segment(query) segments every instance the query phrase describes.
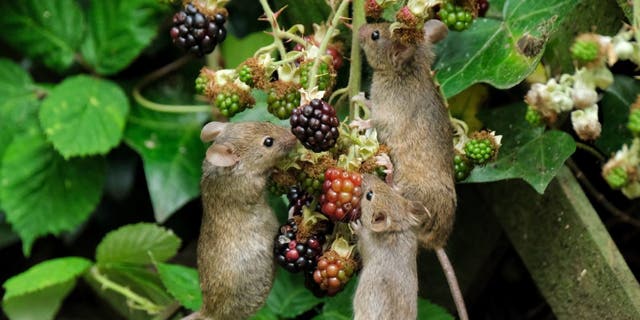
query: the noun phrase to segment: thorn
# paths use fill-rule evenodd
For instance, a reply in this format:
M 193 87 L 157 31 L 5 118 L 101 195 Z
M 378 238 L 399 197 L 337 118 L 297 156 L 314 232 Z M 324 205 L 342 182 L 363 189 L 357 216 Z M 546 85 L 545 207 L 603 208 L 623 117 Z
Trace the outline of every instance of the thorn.
M 286 9 L 288 5 L 286 5 L 284 6 L 276 12 L 274 14 L 274 18 L 277 20 L 280 14 Z

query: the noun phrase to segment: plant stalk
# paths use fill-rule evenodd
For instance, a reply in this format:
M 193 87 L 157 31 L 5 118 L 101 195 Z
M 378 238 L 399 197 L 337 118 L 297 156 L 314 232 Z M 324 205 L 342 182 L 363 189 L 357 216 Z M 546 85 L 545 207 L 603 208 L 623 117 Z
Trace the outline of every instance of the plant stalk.
M 100 273 L 98 267 L 94 265 L 91 269 L 90 273 L 94 278 L 102 287 L 104 289 L 109 289 L 114 291 L 122 295 L 127 298 L 127 300 L 132 302 L 132 308 L 135 308 L 146 311 L 148 314 L 153 315 L 157 314 L 164 310 L 164 308 L 154 303 L 148 299 L 117 283 L 108 279 L 108 277 Z
M 350 62 L 350 70 L 348 83 L 349 93 L 349 100 L 359 94 L 361 85 L 361 78 L 362 70 L 361 55 L 358 37 L 357 34 L 360 28 L 365 22 L 364 0 L 353 0 L 352 11 L 352 33 L 353 33 L 351 45 Z M 350 101 L 349 104 L 349 119 L 353 120 L 357 113 L 357 104 Z

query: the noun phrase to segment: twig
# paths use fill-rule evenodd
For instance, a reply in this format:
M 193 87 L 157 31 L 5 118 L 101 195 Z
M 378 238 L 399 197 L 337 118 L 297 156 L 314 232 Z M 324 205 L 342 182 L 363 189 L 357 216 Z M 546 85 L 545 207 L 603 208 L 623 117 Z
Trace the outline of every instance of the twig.
M 158 314 L 163 311 L 163 307 L 158 305 L 154 303 L 148 299 L 139 295 L 128 288 L 121 285 L 109 279 L 104 275 L 100 273 L 97 266 L 93 266 L 90 270 L 90 273 L 94 278 L 102 287 L 104 289 L 109 289 L 114 291 L 124 296 L 130 304 L 130 307 L 146 311 L 148 314 L 153 315 Z
M 352 11 L 352 29 L 354 34 L 352 38 L 350 58 L 350 70 L 348 83 L 349 93 L 349 97 L 350 99 L 359 94 L 361 85 L 361 75 L 362 71 L 360 47 L 357 33 L 360 28 L 366 21 L 364 9 L 364 0 L 353 0 Z M 356 114 L 358 106 L 354 103 L 349 103 L 350 106 L 349 111 L 349 118 L 353 120 Z
M 169 105 L 156 103 L 148 99 L 141 94 L 142 89 L 151 83 L 180 68 L 191 60 L 191 55 L 186 55 L 154 71 L 143 78 L 133 89 L 132 95 L 135 101 L 143 107 L 156 111 L 168 113 L 186 113 L 209 112 L 212 108 L 208 105 Z
M 576 141 L 576 147 L 587 152 L 595 157 L 602 163 L 606 162 L 606 160 L 604 156 L 596 149 L 584 143 Z
M 585 190 L 599 203 L 610 213 L 621 221 L 627 223 L 636 227 L 640 229 L 640 220 L 637 219 L 631 216 L 627 213 L 619 209 L 609 202 L 603 194 L 597 190 L 584 174 L 570 158 L 566 163 L 573 172 L 575 176 L 582 184 Z

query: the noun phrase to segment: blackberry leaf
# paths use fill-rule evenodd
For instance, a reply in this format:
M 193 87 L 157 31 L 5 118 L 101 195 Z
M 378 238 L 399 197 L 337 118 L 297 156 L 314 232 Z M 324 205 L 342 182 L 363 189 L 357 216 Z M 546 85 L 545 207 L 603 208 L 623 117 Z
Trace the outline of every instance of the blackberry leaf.
M 155 261 L 161 262 L 165 261 L 175 255 L 180 245 L 181 241 L 172 231 L 151 223 L 137 223 L 139 224 L 127 225 L 110 232 L 104 237 L 96 249 L 96 263 L 101 264 L 117 263 L 144 264 L 151 263 L 151 255 Z

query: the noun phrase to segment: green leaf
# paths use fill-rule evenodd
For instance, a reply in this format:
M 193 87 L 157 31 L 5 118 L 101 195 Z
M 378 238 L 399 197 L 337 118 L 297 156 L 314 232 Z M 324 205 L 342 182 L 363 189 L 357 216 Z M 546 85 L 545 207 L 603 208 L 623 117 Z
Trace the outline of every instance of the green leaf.
M 138 105 L 132 111 L 128 119 L 129 123 L 125 132 L 125 142 L 140 154 L 142 158 L 148 187 L 154 210 L 156 221 L 163 222 L 170 217 L 172 213 L 189 201 L 200 194 L 199 184 L 201 173 L 201 164 L 204 158 L 206 149 L 199 137 L 203 122 L 207 119 L 207 114 L 170 114 L 151 111 Z M 162 91 L 156 90 L 146 98 L 158 98 L 170 102 L 185 103 L 190 97 L 185 95 L 188 91 L 186 86 L 193 88 L 193 78 L 186 84 L 176 79 L 170 86 L 162 87 Z
M 109 265 L 100 265 L 99 270 L 112 281 L 124 285 L 133 291 L 146 297 L 158 304 L 165 305 L 171 303 L 173 300 L 172 296 L 168 293 L 158 275 L 150 269 L 148 265 L 143 265 L 124 263 L 109 263 Z
M 28 73 L 18 65 L 12 61 L 7 59 L 0 59 L 0 95 L 4 98 L 9 97 L 13 97 L 31 93 L 33 88 L 33 81 Z
M 137 264 L 148 264 L 152 262 L 151 257 L 157 261 L 165 261 L 175 255 L 182 241 L 170 230 L 151 223 L 139 223 L 124 226 L 108 233 L 99 244 L 96 250 L 96 260 L 98 264 L 124 263 Z
M 84 29 L 84 21 L 81 10 L 76 1 L 72 0 L 25 0 L 21 1 L 0 1 L 0 11 L 4 17 L 0 21 L 0 28 L 6 32 L 0 33 L 0 37 L 16 50 L 23 52 L 28 56 L 42 61 L 47 66 L 57 71 L 62 71 L 68 68 L 74 62 L 74 55 L 83 37 Z
M 481 115 L 481 119 L 498 135 L 503 135 L 503 145 L 500 150 L 497 160 L 481 167 L 475 167 L 466 182 L 486 182 L 517 178 L 525 179 L 538 193 L 542 194 L 549 183 L 555 176 L 567 158 L 572 155 L 576 147 L 575 141 L 566 133 L 554 130 L 543 132 L 541 128 L 533 128 L 524 120 L 525 106 L 521 104 L 494 109 Z
M 248 319 L 252 320 L 278 320 L 280 319 L 269 307 L 265 305 L 255 314 Z
M 81 47 L 81 53 L 85 61 L 92 66 L 97 73 L 104 75 L 110 75 L 116 73 L 129 65 L 142 51 L 145 47 L 149 45 L 159 30 L 158 26 L 164 16 L 158 1 L 154 0 L 93 0 L 89 2 L 88 17 L 88 31 L 87 36 Z
M 266 33 L 262 32 L 254 32 L 242 38 L 237 38 L 230 33 L 225 40 L 223 45 L 220 46 L 222 56 L 225 62 L 226 68 L 234 68 L 243 62 L 248 58 L 252 57 L 254 52 L 258 49 L 269 44 L 273 41 L 272 37 Z
M 195 311 L 199 310 L 202 303 L 202 294 L 199 284 L 198 271 L 195 269 L 183 266 L 163 263 L 157 263 L 156 265 L 160 278 L 170 294 L 174 297 L 185 307 Z
M 627 128 L 627 124 L 629 117 L 630 105 L 634 103 L 640 91 L 640 81 L 627 76 L 616 75 L 613 83 L 605 92 L 602 99 L 599 103 L 602 116 L 601 120 L 602 126 L 601 136 L 596 140 L 595 144 L 607 157 L 621 148 L 623 144 L 631 142 L 632 134 Z
M 111 82 L 82 75 L 68 78 L 52 90 L 43 103 L 39 115 L 41 125 L 47 136 L 54 146 L 65 158 L 98 154 L 106 154 L 109 150 L 118 145 L 121 140 L 129 107 L 127 97 L 119 86 Z
M 32 267 L 26 271 L 11 278 L 6 281 L 3 286 L 6 291 L 3 300 L 9 299 L 34 292 L 54 285 L 63 283 L 76 278 L 86 271 L 91 265 L 91 261 L 78 257 L 66 257 L 57 259 L 47 260 Z
M 469 29 L 462 32 L 451 32 L 436 48 L 436 55 L 440 58 L 435 66 L 438 71 L 437 77 L 446 97 L 453 96 L 476 82 L 485 82 L 502 89 L 511 87 L 523 80 L 526 76 L 532 72 L 542 56 L 546 39 L 566 15 L 573 7 L 574 1 L 564 0 L 551 0 L 547 1 L 531 0 L 507 0 L 504 4 L 502 20 L 482 18 L 476 19 Z
M 26 295 L 16 297 L 3 301 L 3 310 L 8 318 L 13 320 L 22 319 L 53 320 L 61 306 L 63 301 L 68 294 L 72 291 L 76 284 L 76 280 L 69 280 L 69 281 L 54 285 Z
M 357 286 L 358 279 L 354 277 L 349 282 L 342 292 L 331 298 L 328 298 L 323 306 L 322 313 L 314 318 L 314 320 L 349 320 L 353 318 L 353 307 L 352 302 Z
M 23 241 L 23 252 L 28 256 L 33 242 L 37 237 L 49 234 L 57 235 L 62 232 L 72 230 L 87 219 L 100 200 L 105 177 L 105 163 L 103 158 L 88 158 L 65 160 L 45 141 L 45 137 L 36 124 L 29 127 L 26 132 L 15 137 L 6 150 L 2 159 L 0 183 L 0 200 L 6 213 L 7 220 Z
M 443 308 L 437 305 L 433 304 L 429 301 L 425 299 L 419 298 L 418 303 L 418 319 L 441 320 L 453 320 L 456 319 Z
M 316 297 L 307 289 L 303 286 L 304 280 L 302 275 L 289 273 L 282 269 L 279 269 L 272 289 L 267 299 L 267 304 L 271 311 L 277 315 L 286 318 L 292 318 L 300 315 L 309 310 L 324 300 Z

